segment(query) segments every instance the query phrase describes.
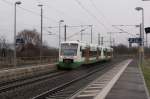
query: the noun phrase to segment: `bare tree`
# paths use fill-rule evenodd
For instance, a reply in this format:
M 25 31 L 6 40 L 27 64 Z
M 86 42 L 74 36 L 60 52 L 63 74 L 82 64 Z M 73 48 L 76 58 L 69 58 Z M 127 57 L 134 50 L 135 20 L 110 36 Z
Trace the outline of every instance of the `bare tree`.
M 32 30 L 28 30 L 26 29 L 18 33 L 16 42 L 17 44 L 17 56 L 25 57 L 38 56 L 40 56 L 36 53 L 39 53 L 40 43 L 40 36 L 38 32 L 34 29 Z M 22 43 L 19 42 L 18 44 L 17 41 L 18 39 L 24 42 Z
M 34 45 L 35 46 L 39 46 L 40 42 L 40 36 L 38 32 L 35 30 L 37 29 L 29 30 L 26 29 L 18 33 L 17 38 L 21 38 L 25 41 L 25 45 L 30 44 Z

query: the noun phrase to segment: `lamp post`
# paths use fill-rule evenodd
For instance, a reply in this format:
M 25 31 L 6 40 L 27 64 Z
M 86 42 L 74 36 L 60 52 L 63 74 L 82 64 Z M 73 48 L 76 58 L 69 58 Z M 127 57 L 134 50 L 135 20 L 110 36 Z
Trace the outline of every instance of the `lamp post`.
M 146 32 L 146 47 L 148 47 L 148 43 L 147 34 Z M 150 1 L 150 0 L 141 0 L 144 1 Z
M 142 28 L 142 34 L 141 35 L 143 40 L 142 45 L 143 47 L 144 45 L 144 9 L 141 7 L 136 7 L 135 9 L 138 11 L 142 11 L 142 25 L 141 30 Z
M 41 34 L 40 38 L 41 36 L 40 41 L 40 64 L 42 61 L 42 52 L 43 40 L 42 41 L 43 35 L 43 5 L 41 4 L 37 5 L 41 8 Z
M 140 64 L 141 66 L 144 59 L 144 9 L 141 7 L 136 7 L 135 10 L 140 11 L 142 11 L 142 22 L 140 30 L 140 38 L 142 38 L 142 41 L 139 48 L 139 52 L 141 59 L 140 60 Z
M 61 23 L 65 21 L 64 20 L 60 20 L 59 23 L 59 46 L 60 48 L 61 36 Z
M 19 2 L 18 0 L 16 3 L 15 1 L 14 8 L 14 66 L 18 65 L 17 64 L 16 57 L 16 6 L 21 4 L 20 0 Z

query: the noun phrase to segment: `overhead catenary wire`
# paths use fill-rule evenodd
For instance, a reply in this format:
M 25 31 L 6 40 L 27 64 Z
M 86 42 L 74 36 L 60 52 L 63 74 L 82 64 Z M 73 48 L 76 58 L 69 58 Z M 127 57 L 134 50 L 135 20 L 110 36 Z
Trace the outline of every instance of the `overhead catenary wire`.
M 106 16 L 102 13 L 103 12 L 99 10 L 99 9 L 95 4 L 93 0 L 88 0 L 92 3 L 91 4 L 102 17 L 106 18 Z
M 108 27 L 106 27 L 104 23 L 103 23 L 91 12 L 85 7 L 84 6 L 79 0 L 75 0 L 80 7 L 86 12 L 95 20 L 97 21 L 95 22 L 97 22 L 107 30 L 109 30 Z
M 40 16 L 40 13 L 36 12 L 26 8 L 19 6 L 18 5 L 19 8 L 25 11 L 34 15 Z M 1 0 L 4 2 L 12 6 L 14 5 L 13 2 L 12 2 L 5 0 Z M 49 17 L 43 16 L 44 19 L 48 19 L 54 22 L 58 22 L 57 21 Z
M 69 39 L 73 37 L 78 35 L 79 33 L 80 35 L 80 31 L 82 30 L 79 31 L 75 33 L 72 34 L 74 35 L 70 35 L 69 37 L 66 38 Z M 85 31 L 88 27 L 84 29 Z
M 102 12 L 96 5 L 94 2 L 94 0 L 88 0 L 92 3 L 91 4 L 99 14 L 99 15 L 105 19 L 106 22 L 107 20 L 107 25 L 108 23 L 111 27 L 112 25 L 111 26 L 110 22 L 107 18 Z
M 122 29 L 115 26 L 113 26 L 114 28 L 121 31 L 125 33 L 128 33 L 128 34 L 133 36 L 134 38 L 136 35 L 130 33 L 129 32 Z
M 82 21 L 79 17 L 75 16 L 74 17 L 68 13 L 65 12 L 57 8 L 54 8 L 54 7 L 50 5 L 50 6 L 47 7 L 50 8 L 56 11 L 56 13 L 57 13 L 61 16 L 63 16 L 61 17 L 68 16 L 72 21 L 72 19 L 85 23 L 83 19 Z

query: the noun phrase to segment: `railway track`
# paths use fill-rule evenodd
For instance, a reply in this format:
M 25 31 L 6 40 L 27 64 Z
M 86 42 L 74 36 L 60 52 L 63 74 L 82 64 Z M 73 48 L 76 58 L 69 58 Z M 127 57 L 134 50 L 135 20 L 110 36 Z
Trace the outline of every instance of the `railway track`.
M 97 72 L 105 68 L 104 66 L 103 68 L 101 68 L 97 70 L 91 72 L 78 78 L 66 83 L 59 86 L 48 91 L 41 94 L 37 96 L 32 98 L 33 99 L 46 99 L 51 98 L 49 99 L 53 98 L 56 99 L 57 98 L 58 99 L 58 94 L 60 99 L 61 98 L 62 98 L 66 99 L 64 97 L 67 97 L 69 93 L 64 95 L 64 96 L 61 95 L 61 97 L 60 96 L 59 92 L 62 92 L 62 90 L 77 82 L 83 79 L 85 79 L 89 76 L 96 73 Z M 68 91 L 71 93 L 71 90 Z
M 60 73 L 56 72 L 56 73 L 49 74 L 49 75 L 37 78 L 31 79 L 26 81 L 20 82 L 17 83 L 4 86 L 1 86 L 0 84 L 0 92 L 5 91 L 2 93 L 0 93 L 0 99 L 32 99 L 30 98 L 37 99 L 46 99 L 47 97 L 51 99 L 65 99 L 71 96 L 79 90 L 84 87 L 91 82 L 97 78 L 97 76 L 99 76 L 104 73 L 108 70 L 112 68 L 114 64 L 118 63 L 119 62 L 124 59 L 116 59 L 111 62 L 99 64 L 95 64 L 91 66 L 92 65 L 87 66 L 83 66 L 80 68 L 76 70 L 68 71 L 60 71 Z
M 74 93 L 78 92 L 81 89 L 86 85 L 87 85 L 101 75 L 112 68 L 113 68 L 114 63 L 110 63 L 112 64 L 108 64 L 110 65 L 108 66 L 107 67 L 103 65 L 103 66 L 100 67 L 102 68 L 95 69 L 87 73 L 86 74 L 79 77 L 68 82 L 58 86 L 52 89 L 34 97 L 31 99 L 69 99 L 69 97 L 71 97 Z
M 7 82 L 1 82 L 0 85 L 0 93 L 8 91 L 12 89 L 14 89 L 20 87 L 25 86 L 32 83 L 40 81 L 46 79 L 58 76 L 65 73 L 65 71 L 52 71 L 54 72 L 44 74 L 41 76 L 38 75 L 38 76 L 26 78 L 27 79 L 23 79 Z

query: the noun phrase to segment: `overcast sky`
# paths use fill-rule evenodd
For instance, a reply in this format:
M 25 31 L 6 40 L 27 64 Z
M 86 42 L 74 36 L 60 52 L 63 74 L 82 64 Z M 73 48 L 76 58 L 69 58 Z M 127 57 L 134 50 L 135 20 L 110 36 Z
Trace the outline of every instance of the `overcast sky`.
M 62 25 L 66 24 L 70 26 L 75 25 L 93 25 L 93 41 L 96 45 L 98 36 L 97 38 L 98 33 L 100 33 L 102 37 L 103 35 L 105 41 L 109 41 L 109 36 L 107 32 L 116 32 L 120 30 L 118 30 L 113 28 L 112 25 L 135 25 L 140 23 L 141 21 L 141 12 L 135 11 L 134 7 L 140 6 L 144 8 L 145 12 L 145 26 L 150 26 L 150 15 L 149 11 L 150 7 L 150 1 L 146 1 L 144 2 L 140 0 L 19 0 L 23 3 L 20 5 L 18 5 L 22 8 L 17 7 L 17 32 L 18 32 L 24 29 L 38 29 L 36 30 L 40 32 L 40 9 L 37 5 L 41 3 L 44 5 L 43 12 L 44 18 L 43 27 L 44 31 L 43 32 L 43 38 L 45 43 L 46 41 L 49 46 L 58 46 L 58 28 L 52 29 L 50 29 L 47 27 L 58 26 L 58 22 L 63 19 L 65 21 Z M 8 42 L 12 42 L 13 40 L 13 28 L 14 5 L 13 5 L 16 0 L 0 0 L 0 36 L 3 36 L 7 38 Z M 125 34 L 123 34 L 113 33 L 112 38 L 114 38 L 116 44 L 122 43 L 123 44 L 128 44 L 127 42 L 127 38 L 135 36 L 138 33 L 139 29 L 134 27 L 124 27 L 122 28 L 132 34 L 123 33 Z M 80 33 L 81 27 L 77 28 L 67 28 L 67 37 L 73 37 L 68 39 L 69 40 L 80 40 Z M 87 42 L 90 42 L 90 28 L 88 27 L 82 27 L 86 30 L 82 33 L 84 33 L 83 40 Z M 63 27 L 61 32 L 62 36 L 62 40 L 63 38 L 64 31 Z M 48 35 L 48 31 L 51 32 L 56 35 Z

